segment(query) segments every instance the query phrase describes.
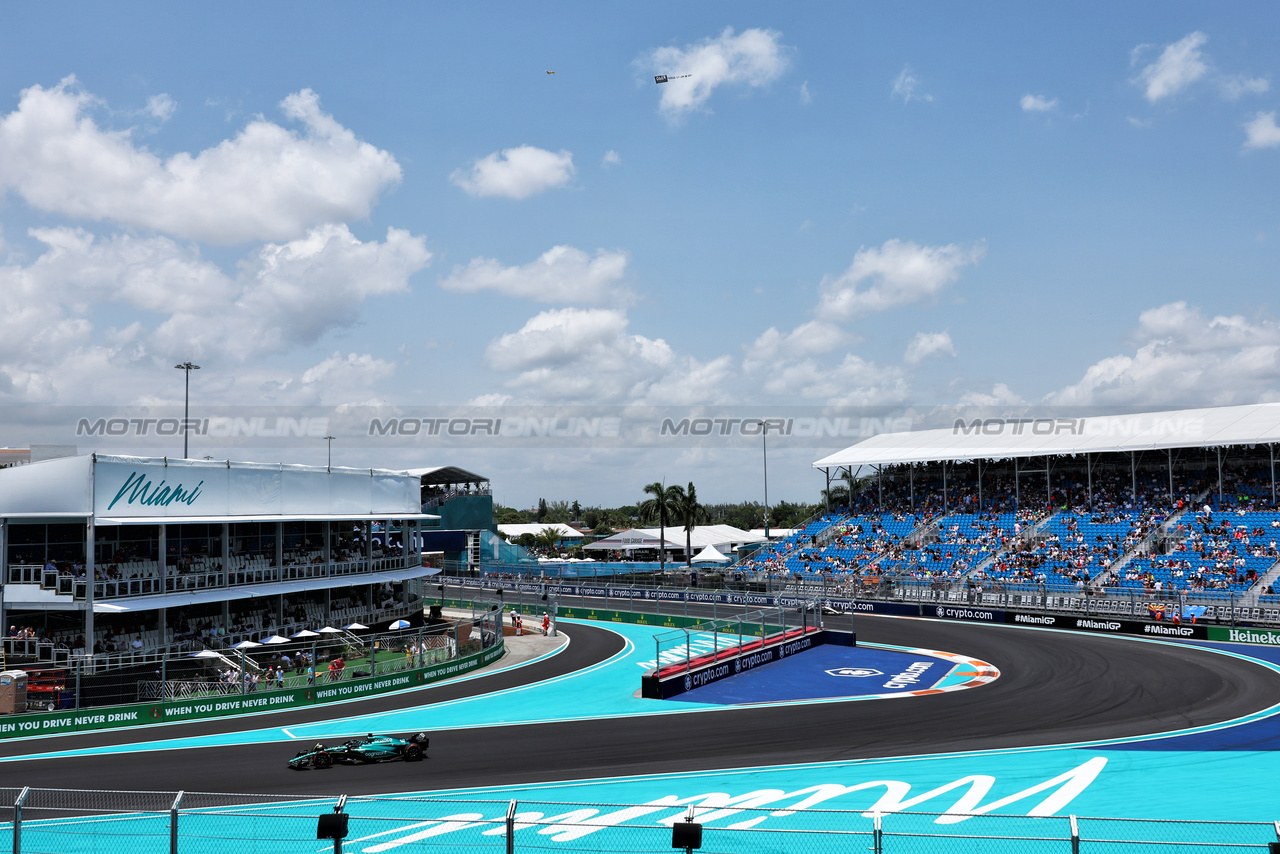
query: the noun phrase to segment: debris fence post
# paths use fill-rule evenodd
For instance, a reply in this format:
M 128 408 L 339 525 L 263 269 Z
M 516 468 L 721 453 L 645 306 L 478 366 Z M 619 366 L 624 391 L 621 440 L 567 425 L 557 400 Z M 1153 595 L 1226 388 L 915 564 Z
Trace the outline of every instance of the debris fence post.
M 13 826 L 12 849 L 13 854 L 20 854 L 21 850 L 21 837 L 22 809 L 30 791 L 30 786 L 23 788 L 15 800 L 13 807 Z
M 506 827 L 506 854 L 514 854 L 515 850 L 514 840 L 515 822 L 515 816 L 518 802 L 514 799 L 510 801 L 505 821 Z
M 179 791 L 176 796 L 170 808 L 170 854 L 177 854 L 178 850 L 179 826 L 179 811 L 184 795 L 184 791 Z

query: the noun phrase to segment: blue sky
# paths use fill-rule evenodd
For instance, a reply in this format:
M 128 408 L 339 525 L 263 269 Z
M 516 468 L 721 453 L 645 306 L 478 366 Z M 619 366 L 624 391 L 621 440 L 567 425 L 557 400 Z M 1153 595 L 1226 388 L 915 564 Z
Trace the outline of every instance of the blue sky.
M 327 6 L 287 3 L 206 7 L 163 4 L 10 8 L 0 44 L 0 400 L 4 404 L 141 407 L 181 403 L 176 361 L 196 360 L 192 402 L 208 407 L 461 406 L 754 407 L 773 413 L 804 407 L 1026 405 L 1167 407 L 1280 400 L 1280 328 L 1274 316 L 1280 156 L 1280 13 L 1268 4 L 915 4 L 552 4 Z M 334 463 L 395 467 L 455 463 L 493 476 L 500 501 L 526 506 L 541 497 L 621 504 L 654 479 L 695 480 L 705 501 L 750 498 L 758 481 L 757 445 L 689 448 L 393 448 L 336 440 Z M 823 484 L 808 463 L 848 442 L 789 447 L 771 448 L 771 497 L 812 500 Z M 236 449 L 239 456 L 323 463 L 322 442 L 283 450 Z M 0 444 L 71 440 L 30 427 Z M 652 74 L 691 75 L 658 86 Z

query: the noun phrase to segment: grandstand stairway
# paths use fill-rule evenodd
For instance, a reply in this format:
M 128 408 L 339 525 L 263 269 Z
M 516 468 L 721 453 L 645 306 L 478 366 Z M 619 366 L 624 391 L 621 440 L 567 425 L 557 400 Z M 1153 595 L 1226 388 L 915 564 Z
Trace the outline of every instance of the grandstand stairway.
M 965 577 L 970 578 L 981 574 L 985 576 L 990 568 L 1000 559 L 1013 553 L 1021 544 L 1033 541 L 1039 537 L 1052 519 L 1053 513 L 1037 521 L 1034 525 L 1023 527 L 1018 536 L 1011 539 L 1008 545 L 992 553 L 972 569 Z
M 1256 606 L 1260 604 L 1260 597 L 1266 588 L 1275 584 L 1280 578 L 1280 559 L 1264 573 L 1260 574 L 1259 579 L 1243 597 L 1243 605 Z

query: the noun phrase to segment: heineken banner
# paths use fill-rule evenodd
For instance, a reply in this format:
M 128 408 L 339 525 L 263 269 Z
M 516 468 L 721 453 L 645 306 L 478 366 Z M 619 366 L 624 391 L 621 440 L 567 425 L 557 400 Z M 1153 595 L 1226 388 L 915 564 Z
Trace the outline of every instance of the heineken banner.
M 1235 628 L 1211 626 L 1207 627 L 1208 639 L 1214 641 L 1218 641 L 1253 644 L 1280 645 L 1280 630 L 1253 628 Z

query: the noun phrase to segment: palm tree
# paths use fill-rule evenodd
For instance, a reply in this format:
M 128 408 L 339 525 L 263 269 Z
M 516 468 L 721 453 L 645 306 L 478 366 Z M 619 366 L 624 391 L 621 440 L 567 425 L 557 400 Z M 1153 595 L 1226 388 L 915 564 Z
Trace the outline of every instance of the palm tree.
M 660 528 L 660 570 L 665 572 L 665 528 L 675 515 L 675 510 L 684 491 L 678 486 L 666 487 L 661 481 L 644 486 L 643 491 L 653 497 L 642 502 L 637 508 L 641 519 L 649 522 L 658 521 Z
M 700 523 L 707 521 L 708 515 L 706 508 L 701 505 L 697 499 L 695 486 L 691 481 L 681 494 L 675 508 L 675 520 L 683 524 L 686 535 L 686 566 L 691 568 L 691 533 L 694 527 Z
M 558 528 L 553 526 L 543 527 L 535 536 L 537 546 L 547 549 L 549 552 L 555 549 L 561 539 L 561 534 Z
M 839 483 L 833 483 L 829 489 L 823 489 L 821 492 L 824 502 L 824 506 L 832 510 L 838 510 L 843 506 L 847 508 L 849 501 L 849 491 L 847 486 Z

